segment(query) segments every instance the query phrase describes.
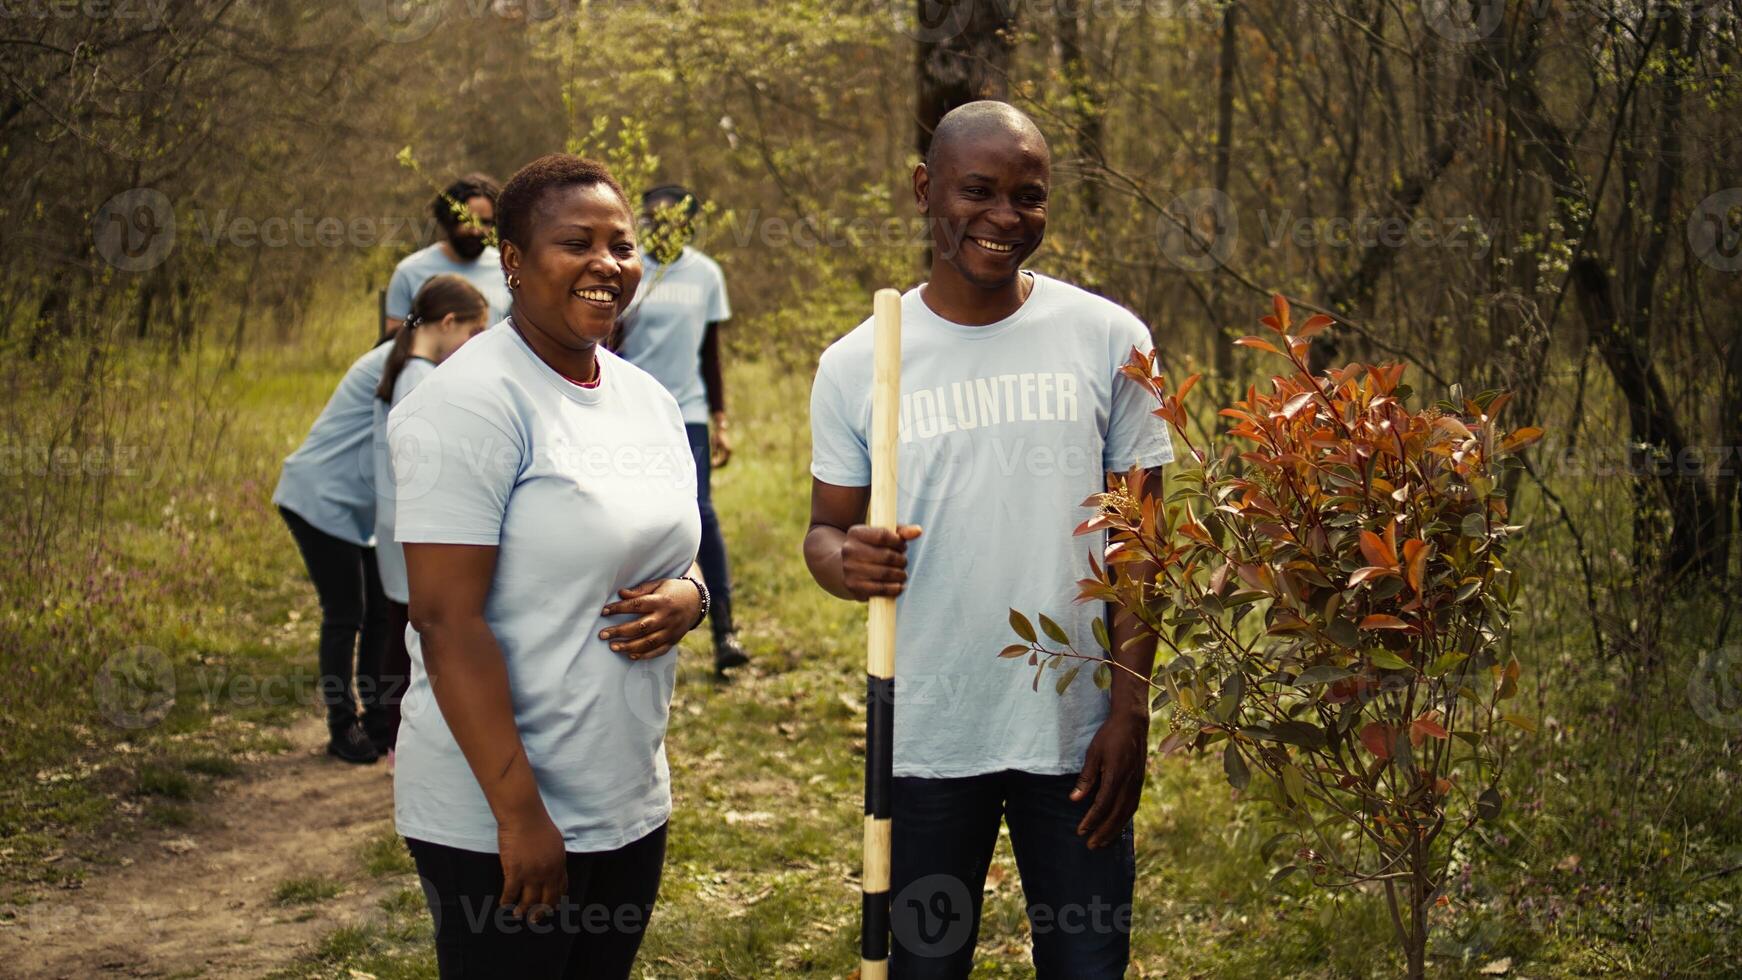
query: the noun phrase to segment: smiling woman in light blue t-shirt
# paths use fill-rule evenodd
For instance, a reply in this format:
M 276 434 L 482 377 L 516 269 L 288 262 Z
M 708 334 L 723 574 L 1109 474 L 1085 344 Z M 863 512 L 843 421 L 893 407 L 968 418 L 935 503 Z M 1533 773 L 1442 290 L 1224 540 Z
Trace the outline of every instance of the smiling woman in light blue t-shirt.
M 410 593 L 412 683 L 403 705 L 395 777 L 396 824 L 412 850 L 434 918 L 441 976 L 628 977 L 658 890 L 671 798 L 664 736 L 676 665 L 671 649 L 706 614 L 707 594 L 694 565 L 700 535 L 694 468 L 677 403 L 653 377 L 600 347 L 642 276 L 631 212 L 620 188 L 602 165 L 554 154 L 529 163 L 503 189 L 498 212 L 503 262 L 514 297 L 510 317 L 458 350 L 390 413 L 388 436 L 397 487 L 396 537 L 404 546 Z

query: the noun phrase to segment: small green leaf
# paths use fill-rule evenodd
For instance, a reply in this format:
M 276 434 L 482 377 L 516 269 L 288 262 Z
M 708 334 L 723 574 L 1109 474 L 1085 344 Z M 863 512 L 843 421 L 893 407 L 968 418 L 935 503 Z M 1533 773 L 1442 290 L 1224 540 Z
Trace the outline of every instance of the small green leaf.
M 1535 720 L 1527 716 L 1518 714 L 1503 714 L 1504 720 L 1516 727 L 1527 732 L 1534 733 L 1539 729 Z
M 1071 645 L 1070 637 L 1060 625 L 1044 614 L 1039 614 L 1038 619 L 1041 629 L 1047 637 L 1062 645 Z
M 1461 532 L 1463 536 L 1473 538 L 1485 538 L 1487 534 L 1487 523 L 1483 514 L 1479 513 L 1470 513 L 1463 518 L 1461 525 Z
M 1096 687 L 1102 690 L 1107 690 L 1110 686 L 1112 678 L 1112 668 L 1104 662 L 1097 666 L 1093 674 L 1093 680 Z
M 1009 621 L 1011 627 L 1016 634 L 1030 643 L 1037 642 L 1038 636 L 1033 626 L 1026 616 L 1015 609 L 1011 609 Z
M 1499 816 L 1503 807 L 1501 796 L 1496 788 L 1490 787 L 1479 796 L 1477 802 L 1477 813 L 1479 818 L 1486 822 L 1491 822 Z
M 1353 672 L 1345 668 L 1331 665 L 1318 665 L 1303 672 L 1295 679 L 1294 686 L 1299 687 L 1312 687 L 1331 683 L 1352 676 Z
M 1346 619 L 1336 618 L 1325 630 L 1327 637 L 1340 646 L 1347 648 L 1353 648 L 1359 645 L 1360 638 L 1355 624 Z
M 1230 785 L 1237 791 L 1244 791 L 1250 782 L 1250 771 L 1240 754 L 1235 743 L 1230 741 L 1223 752 L 1223 765 L 1226 776 Z
M 1396 669 L 1400 670 L 1411 669 L 1409 664 L 1390 651 L 1381 649 L 1369 652 L 1368 659 L 1374 666 L 1386 669 Z
M 1061 676 L 1055 687 L 1058 694 L 1064 694 L 1067 689 L 1077 675 L 1081 668 L 1080 663 L 1067 671 Z
M 1443 676 L 1456 668 L 1469 657 L 1466 653 L 1459 651 L 1452 651 L 1442 655 L 1431 664 L 1428 670 L 1428 676 L 1436 678 Z
M 1296 720 L 1289 720 L 1277 724 L 1271 728 L 1271 737 L 1276 740 L 1304 748 L 1313 749 L 1322 748 L 1326 743 L 1326 738 L 1322 729 L 1310 723 Z
M 1092 622 L 1092 630 L 1095 641 L 1102 651 L 1112 652 L 1112 647 L 1105 621 L 1102 617 L 1096 617 Z
M 1283 788 L 1291 801 L 1300 802 L 1305 801 L 1305 778 L 1299 767 L 1289 763 L 1283 767 L 1281 772 Z
M 1013 658 L 1020 657 L 1029 652 L 1031 648 L 1023 644 L 1013 644 L 1002 649 L 999 655 L 1002 658 Z
M 1243 673 L 1236 669 L 1226 677 L 1222 685 L 1219 696 L 1222 700 L 1236 705 L 1243 699 L 1245 692 L 1245 679 Z
M 1297 870 L 1297 865 L 1290 864 L 1278 869 L 1272 876 L 1268 885 L 1273 888 L 1290 875 Z

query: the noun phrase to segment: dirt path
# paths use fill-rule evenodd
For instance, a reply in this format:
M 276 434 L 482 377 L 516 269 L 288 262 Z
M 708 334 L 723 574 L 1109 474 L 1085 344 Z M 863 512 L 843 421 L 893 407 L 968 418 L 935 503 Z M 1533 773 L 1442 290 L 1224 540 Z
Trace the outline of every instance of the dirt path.
M 334 928 L 377 913 L 376 902 L 400 884 L 372 879 L 361 870 L 360 848 L 391 825 L 391 782 L 384 760 L 372 766 L 348 766 L 324 755 L 325 728 L 317 719 L 309 719 L 288 731 L 293 750 L 269 759 L 245 776 L 221 784 L 217 797 L 199 804 L 191 827 L 142 834 L 111 855 L 126 865 L 93 871 L 80 890 L 47 890 L 0 934 L 0 976 L 25 978 L 178 977 L 258 977 L 281 965 Z M 286 879 L 317 876 L 343 884 L 340 895 L 309 904 L 283 907 L 273 903 L 274 890 Z

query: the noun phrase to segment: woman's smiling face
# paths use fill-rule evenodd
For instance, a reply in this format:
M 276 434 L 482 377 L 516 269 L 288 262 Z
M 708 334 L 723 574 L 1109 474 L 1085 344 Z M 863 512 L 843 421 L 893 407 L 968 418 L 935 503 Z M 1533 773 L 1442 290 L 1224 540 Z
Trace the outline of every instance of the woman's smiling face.
M 550 189 L 539 199 L 527 243 L 503 242 L 503 263 L 509 272 L 519 277 L 514 306 L 540 330 L 565 347 L 576 351 L 594 346 L 608 337 L 616 320 L 632 299 L 642 276 L 642 263 L 636 247 L 634 220 L 628 205 L 605 183 L 584 185 L 570 184 Z

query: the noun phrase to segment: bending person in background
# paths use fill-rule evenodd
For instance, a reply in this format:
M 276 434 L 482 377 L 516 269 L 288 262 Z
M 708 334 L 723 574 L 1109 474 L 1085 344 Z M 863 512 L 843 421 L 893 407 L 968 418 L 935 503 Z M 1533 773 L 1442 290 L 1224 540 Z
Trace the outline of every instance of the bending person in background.
M 703 531 L 699 562 L 712 593 L 711 625 L 716 673 L 747 664 L 749 659 L 734 627 L 728 554 L 711 497 L 711 470 L 726 466 L 731 456 L 720 350 L 719 328 L 731 315 L 724 278 L 718 264 L 688 243 L 693 234 L 692 221 L 701 206 L 693 193 L 680 185 L 663 185 L 643 193 L 642 202 L 646 233 L 642 254 L 644 273 L 640 287 L 621 323 L 614 350 L 658 379 L 679 403 L 698 475 L 697 496 Z
M 400 703 L 409 680 L 410 665 L 405 636 L 408 619 L 409 594 L 402 546 L 395 540 L 395 482 L 388 453 L 386 429 L 389 411 L 451 354 L 487 326 L 488 304 L 482 293 L 462 277 L 444 273 L 427 280 L 419 290 L 391 348 L 373 406 L 374 471 L 377 494 L 375 513 L 376 556 L 382 589 L 387 601 L 387 639 L 378 675 L 368 680 L 377 692 L 378 711 L 371 711 L 364 719 L 365 728 L 377 751 L 388 756 L 391 764 L 400 720 Z M 416 472 L 407 473 L 415 483 Z
M 432 201 L 432 214 L 441 232 L 441 239 L 398 262 L 388 286 L 385 307 L 387 337 L 395 334 L 410 311 L 414 297 L 425 282 L 436 275 L 449 274 L 461 276 L 483 293 L 490 307 L 489 322 L 497 322 L 507 315 L 510 299 L 503 277 L 498 249 L 494 245 L 497 200 L 501 189 L 489 176 L 473 173 L 456 180 Z
M 300 447 L 286 458 L 272 500 L 292 532 L 319 599 L 322 616 L 319 638 L 319 686 L 326 709 L 330 739 L 326 752 L 349 763 L 372 764 L 379 755 L 360 720 L 366 714 L 374 715 L 378 692 L 371 683 L 357 684 L 358 677 L 373 678 L 379 673 L 388 620 L 374 549 L 376 492 L 373 483 L 372 434 L 373 401 L 393 345 L 385 342 L 357 359 L 349 368 Z
M 529 163 L 506 185 L 500 203 L 503 262 L 514 299 L 509 319 L 464 346 L 390 412 L 388 439 L 399 483 L 395 532 L 404 545 L 410 592 L 412 682 L 404 703 L 394 779 L 396 824 L 412 852 L 435 920 L 437 960 L 443 977 L 628 978 L 659 888 L 671 798 L 664 738 L 678 658 L 665 654 L 706 615 L 707 593 L 693 565 L 700 538 L 692 462 L 677 403 L 653 377 L 600 347 L 642 278 L 632 210 L 616 180 L 596 162 L 555 154 Z

